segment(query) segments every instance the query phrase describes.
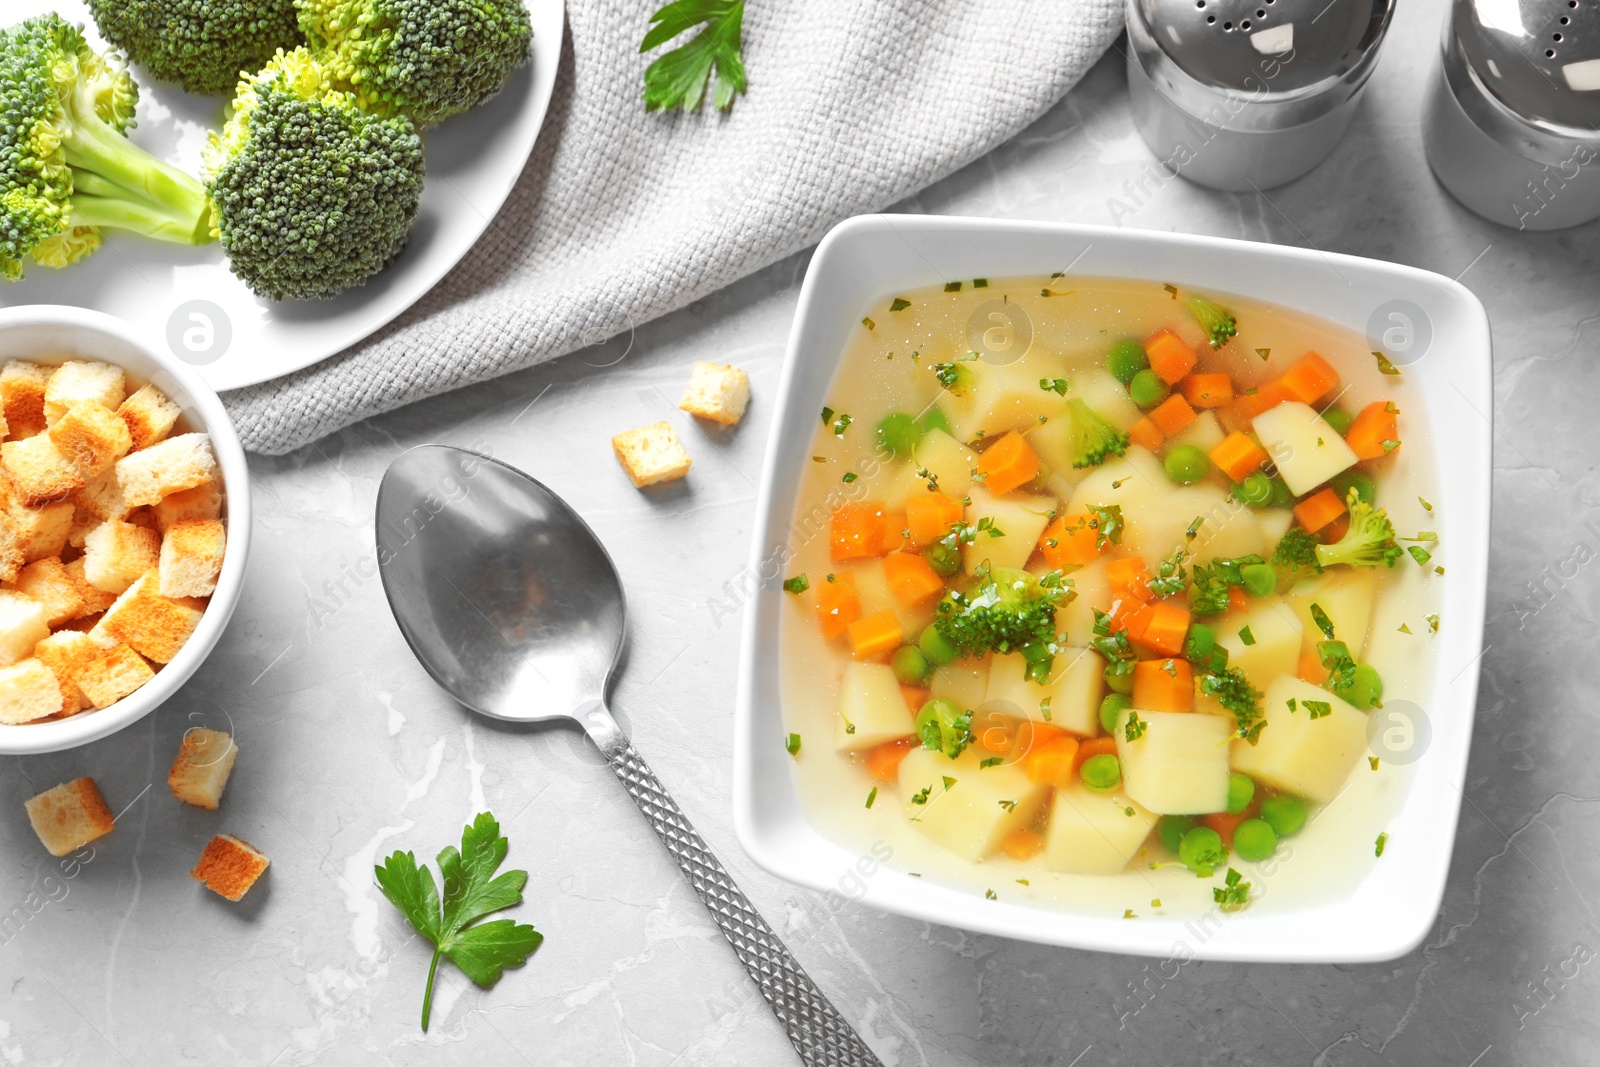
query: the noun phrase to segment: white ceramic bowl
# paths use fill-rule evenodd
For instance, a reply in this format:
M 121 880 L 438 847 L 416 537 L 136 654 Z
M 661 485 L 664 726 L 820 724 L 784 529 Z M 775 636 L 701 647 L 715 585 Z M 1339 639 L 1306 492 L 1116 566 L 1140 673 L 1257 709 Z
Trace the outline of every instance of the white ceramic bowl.
M 103 710 L 86 711 L 62 720 L 18 725 L 0 725 L 0 754 L 35 754 L 68 749 L 105 737 L 144 717 L 176 692 L 196 670 L 215 645 L 235 608 L 242 586 L 251 529 L 249 474 L 244 450 L 218 397 L 195 371 L 121 321 L 105 314 L 63 306 L 26 306 L 0 310 L 0 360 L 21 359 L 53 364 L 76 358 L 99 360 L 119 365 L 137 382 L 152 382 L 184 410 L 190 430 L 208 432 L 221 471 L 227 539 L 225 557 L 217 588 L 197 628 L 179 654 L 138 691 Z
M 891 912 L 989 934 L 1088 949 L 1165 957 L 1302 962 L 1358 962 L 1395 958 L 1417 946 L 1435 920 L 1444 889 L 1467 765 L 1482 635 L 1489 526 L 1491 427 L 1490 334 L 1482 304 L 1460 284 L 1429 272 L 1376 261 L 1297 248 L 1157 232 L 1016 221 L 898 215 L 854 217 L 830 231 L 811 260 L 792 331 L 758 503 L 751 570 L 764 578 L 746 618 L 735 724 L 734 822 L 742 845 L 761 866 L 800 886 L 847 895 Z M 1424 327 L 1431 332 L 1428 357 L 1404 368 L 1413 404 L 1424 403 L 1442 524 L 1435 562 L 1445 565 L 1440 601 L 1444 624 L 1433 640 L 1430 707 L 1431 744 L 1412 766 L 1398 809 L 1386 824 L 1395 843 L 1351 892 L 1339 899 L 1205 916 L 1202 922 L 1145 915 L 1135 921 L 983 896 L 886 866 L 862 878 L 862 857 L 807 820 L 785 747 L 779 656 L 782 591 L 770 557 L 785 540 L 816 420 L 848 337 L 870 305 L 905 289 L 958 278 L 1048 275 L 1065 267 L 1070 275 L 1150 279 L 1210 291 L 1244 294 L 1364 331 Z

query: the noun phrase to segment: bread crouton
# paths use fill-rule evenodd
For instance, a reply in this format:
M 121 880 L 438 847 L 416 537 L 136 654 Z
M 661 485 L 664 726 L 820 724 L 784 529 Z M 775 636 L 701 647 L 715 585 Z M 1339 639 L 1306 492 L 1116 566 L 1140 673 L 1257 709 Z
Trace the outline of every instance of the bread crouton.
M 170 597 L 208 597 L 214 592 L 223 561 L 226 539 L 225 527 L 219 520 L 182 521 L 170 528 L 162 539 L 158 569 L 160 593 Z
M 222 518 L 222 497 L 216 481 L 207 481 L 191 488 L 170 494 L 152 506 L 157 528 L 164 533 L 179 522 L 194 520 L 213 520 Z
M 6 425 L 6 435 L 14 441 L 40 434 L 46 427 L 44 409 L 46 385 L 54 368 L 27 361 L 10 360 L 0 370 L 0 403 Z
M 114 468 L 95 478 L 87 479 L 84 488 L 73 495 L 72 499 L 81 511 L 99 520 L 125 519 L 131 510 L 122 497 L 120 484 Z
M 126 522 L 113 520 L 102 523 L 87 534 L 84 546 L 85 576 L 89 583 L 102 591 L 120 594 L 147 571 L 159 564 L 160 536 L 154 531 Z
M 83 614 L 84 599 L 75 580 L 58 557 L 49 557 L 31 563 L 21 569 L 15 583 L 18 591 L 40 602 L 44 606 L 47 625 L 54 628 Z
M 166 496 L 215 479 L 217 469 L 208 434 L 190 433 L 170 438 L 142 450 L 130 454 L 116 463 L 116 470 L 123 498 L 128 507 L 154 505 Z
M 43 603 L 33 597 L 12 589 L 0 589 L 0 665 L 13 664 L 32 655 L 34 646 L 49 634 L 47 610 Z
M 231 902 L 239 901 L 269 866 L 268 858 L 248 843 L 231 835 L 216 835 L 208 844 L 189 875 Z
M 694 364 L 689 385 L 679 405 L 680 409 L 694 416 L 730 426 L 735 425 L 741 420 L 747 406 L 750 394 L 749 378 L 744 370 L 727 365 L 702 361 Z
M 46 665 L 36 658 L 28 658 L 0 669 L 0 723 L 14 725 L 38 720 L 62 711 L 66 703 L 56 676 Z
M 96 479 L 108 472 L 117 461 L 129 452 L 132 442 L 128 426 L 115 412 L 94 403 L 84 403 L 73 407 L 53 423 L 47 432 L 58 451 L 76 464 L 86 481 Z
M 70 630 L 62 630 L 40 641 L 35 648 L 35 657 L 51 671 L 61 692 L 61 714 L 69 716 L 93 705 L 82 691 L 79 683 L 91 664 L 107 649 L 101 640 L 92 637 L 87 633 Z
M 53 425 L 73 407 L 83 403 L 95 403 L 114 412 L 123 402 L 125 394 L 125 377 L 121 368 L 107 362 L 70 360 L 56 367 L 50 375 L 44 391 L 44 413 L 47 425 Z
M 153 567 L 116 600 L 107 610 L 92 632 L 97 636 L 107 635 L 126 644 L 155 662 L 165 664 L 174 658 L 197 626 L 203 613 L 203 602 L 185 598 L 169 598 L 160 594 L 158 571 Z
M 85 699 L 97 709 L 103 709 L 134 692 L 155 676 L 155 672 L 141 655 L 125 644 L 117 644 L 102 651 L 86 664 L 76 680 L 77 684 Z M 92 641 L 100 641 L 103 636 L 93 631 L 86 635 Z
M 86 480 L 76 465 L 58 450 L 47 434 L 39 434 L 19 441 L 7 441 L 0 445 L 0 461 L 9 475 L 23 504 L 32 507 L 66 499 L 86 484 Z
M 155 386 L 147 383 L 123 401 L 116 414 L 126 425 L 131 437 L 131 451 L 141 450 L 164 439 L 182 413 L 180 408 Z
M 15 530 L 23 560 L 29 563 L 61 554 L 66 547 L 76 509 L 72 501 L 60 501 L 35 508 L 16 507 L 7 510 L 2 519 Z
M 227 732 L 196 728 L 185 732 L 180 750 L 169 772 L 168 783 L 173 794 L 185 803 L 210 810 L 216 810 L 238 754 L 238 747 Z
M 64 565 L 67 573 L 77 585 L 77 590 L 83 602 L 83 614 L 79 618 L 104 612 L 114 603 L 119 594 L 104 591 L 89 583 L 86 576 L 86 558 L 80 557 Z
M 634 486 L 638 488 L 685 477 L 693 462 L 669 422 L 661 422 L 628 431 L 611 438 L 614 452 Z
M 110 832 L 114 827 L 113 817 L 91 777 L 83 777 L 59 785 L 26 801 L 25 805 L 31 824 L 40 841 L 53 856 L 64 856 Z
M 0 512 L 0 582 L 10 582 L 15 580 L 26 561 L 24 550 L 25 542 L 22 531 L 2 512 Z

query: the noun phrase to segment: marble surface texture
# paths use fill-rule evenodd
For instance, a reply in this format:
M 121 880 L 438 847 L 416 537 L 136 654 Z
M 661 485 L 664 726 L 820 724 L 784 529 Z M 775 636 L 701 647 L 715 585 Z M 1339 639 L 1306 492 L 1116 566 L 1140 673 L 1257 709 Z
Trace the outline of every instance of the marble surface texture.
M 1154 961 L 1021 944 L 847 907 L 772 879 L 743 856 L 730 826 L 731 715 L 740 623 L 711 606 L 743 567 L 775 384 L 807 254 L 798 254 L 689 309 L 553 364 L 375 419 L 284 459 L 252 459 L 259 515 L 244 599 L 219 648 L 177 699 L 122 734 L 72 752 L 8 760 L 0 794 L 0 914 L 21 906 L 25 919 L 0 940 L 0 1061 L 9 1064 L 541 1064 L 794 1064 L 780 1029 L 685 882 L 594 751 L 570 730 L 514 728 L 470 716 L 441 693 L 412 659 L 391 619 L 373 565 L 373 497 L 384 467 L 407 446 L 435 440 L 488 450 L 551 484 L 585 515 L 616 557 L 632 601 L 631 655 L 614 700 L 638 747 L 803 963 L 889 1065 L 1434 1064 L 1464 1067 L 1595 1062 L 1600 1014 L 1600 799 L 1597 638 L 1600 634 L 1600 480 L 1593 457 L 1600 250 L 1595 226 L 1553 234 L 1516 233 L 1482 222 L 1446 198 L 1424 165 L 1419 120 L 1444 4 L 1404 3 L 1355 124 L 1330 160 L 1305 179 L 1263 196 L 1218 194 L 1170 180 L 1129 195 L 1153 160 L 1130 126 L 1122 59 L 1115 51 L 1031 130 L 897 209 L 1112 224 L 1114 199 L 1130 207 L 1121 224 L 1313 246 L 1401 262 L 1460 277 L 1489 307 L 1497 356 L 1493 542 L 1480 707 L 1448 889 L 1435 928 L 1409 957 L 1373 966 L 1186 965 L 1175 975 Z M 513 841 L 511 860 L 532 873 L 520 917 L 548 938 L 531 963 L 485 993 L 446 969 L 426 1036 L 416 1023 L 428 956 L 372 885 L 373 861 L 398 846 L 430 857 L 481 809 L 498 812 Z M 21 804 L 32 792 L 83 773 L 96 777 L 121 824 L 66 878 L 32 838 Z M 184 730 L 198 722 L 233 729 L 243 750 L 220 814 L 184 808 L 166 792 L 163 776 Z M 687 484 L 651 495 L 632 490 L 609 455 L 609 435 L 662 417 L 676 423 L 697 459 Z M 674 410 L 690 362 L 707 357 L 748 367 L 756 396 L 744 426 L 712 436 Z M 205 840 L 221 829 L 253 841 L 274 860 L 267 878 L 238 906 L 199 889 L 186 875 Z

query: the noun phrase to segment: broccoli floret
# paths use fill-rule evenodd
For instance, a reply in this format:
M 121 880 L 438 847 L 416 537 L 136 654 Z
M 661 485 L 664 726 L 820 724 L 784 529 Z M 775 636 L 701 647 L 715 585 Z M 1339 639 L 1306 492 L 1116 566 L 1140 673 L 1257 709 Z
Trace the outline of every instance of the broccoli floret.
M 1394 566 L 1404 553 L 1396 542 L 1394 529 L 1384 509 L 1374 509 L 1352 490 L 1346 500 L 1349 513 L 1349 526 L 1344 536 L 1333 545 L 1318 544 L 1315 549 L 1316 561 L 1324 567 L 1342 563 L 1359 567 Z
M 1301 528 L 1297 527 L 1287 531 L 1278 543 L 1271 557 L 1272 564 L 1286 571 L 1306 570 L 1315 573 L 1322 570 L 1316 554 L 1319 544 L 1313 535 Z
M 972 591 L 953 591 L 938 604 L 934 625 L 938 633 L 963 655 L 980 656 L 989 652 L 1022 652 L 1028 663 L 1027 677 L 1043 680 L 1050 676 L 1056 647 L 1054 622 L 1057 608 L 1071 600 L 1075 593 L 1056 571 L 1039 578 L 1020 570 L 998 569 L 982 577 Z
M 135 147 L 124 135 L 133 122 L 138 89 L 118 59 L 93 52 L 79 28 L 51 14 L 33 18 L 0 32 L 0 273 L 13 280 L 20 278 L 27 258 L 45 266 L 62 267 L 92 253 L 101 241 L 97 228 L 118 228 L 178 243 L 205 244 L 210 240 L 208 204 L 198 181 Z
M 355 93 L 360 107 L 382 117 L 407 116 L 423 127 L 476 106 L 498 93 L 513 71 L 527 61 L 531 53 L 532 25 L 522 0 L 297 0 L 301 28 L 337 86 Z
M 243 74 L 261 69 L 279 49 L 288 50 L 302 43 L 293 0 L 88 0 L 88 6 L 104 37 L 160 81 L 175 84 L 192 93 L 219 95 L 233 92 Z
M 1184 304 L 1191 312 L 1207 335 L 1210 344 L 1213 349 L 1219 348 L 1238 333 L 1235 317 L 1214 303 L 1202 297 L 1194 296 L 1185 299 Z
M 1081 400 L 1075 397 L 1068 404 L 1071 421 L 1073 466 L 1080 469 L 1101 464 L 1111 455 L 1122 456 L 1126 451 L 1129 441 L 1127 435 L 1117 431 L 1115 427 Z
M 362 283 L 393 260 L 404 247 L 417 213 L 424 177 L 423 147 L 413 123 L 405 117 L 379 118 L 361 111 L 353 95 L 332 88 L 323 69 L 304 48 L 276 56 L 263 71 L 242 82 L 223 130 L 213 134 L 206 150 L 208 188 L 215 205 L 215 223 L 233 270 L 254 292 L 273 299 L 327 298 Z

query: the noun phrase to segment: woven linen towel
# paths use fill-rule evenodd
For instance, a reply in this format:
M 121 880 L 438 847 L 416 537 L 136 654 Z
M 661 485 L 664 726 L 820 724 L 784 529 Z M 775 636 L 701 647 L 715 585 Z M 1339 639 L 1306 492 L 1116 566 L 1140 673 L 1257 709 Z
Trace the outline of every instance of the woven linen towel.
M 527 169 L 485 238 L 439 285 L 393 325 L 335 357 L 281 379 L 225 394 L 224 399 L 249 450 L 280 455 L 369 416 L 555 357 L 679 308 L 818 240 L 839 219 L 889 206 L 1011 138 L 1058 100 L 1106 49 L 1121 28 L 1122 0 L 749 0 L 743 25 L 749 88 L 728 113 L 647 114 L 640 98 L 646 57 L 637 50 L 656 0 L 580 0 L 567 6 L 568 30 L 550 109 Z

